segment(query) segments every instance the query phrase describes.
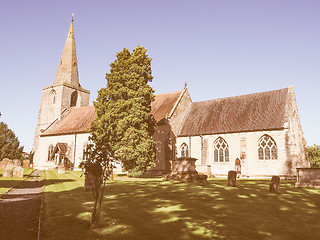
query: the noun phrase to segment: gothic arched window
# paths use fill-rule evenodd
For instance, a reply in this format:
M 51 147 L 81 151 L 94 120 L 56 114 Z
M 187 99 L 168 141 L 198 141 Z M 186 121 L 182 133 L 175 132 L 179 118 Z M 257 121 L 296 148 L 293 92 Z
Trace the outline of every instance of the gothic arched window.
M 77 91 L 74 91 L 71 95 L 70 107 L 75 107 L 77 103 L 77 100 L 78 96 Z
M 276 143 L 273 138 L 268 135 L 264 135 L 259 139 L 258 144 L 258 156 L 259 160 L 277 160 L 278 158 L 278 152 Z
M 54 149 L 53 145 L 50 145 L 48 149 L 48 159 L 46 160 L 51 161 L 55 160 L 54 159 L 53 155 L 54 151 Z
M 83 147 L 83 151 L 82 160 L 84 160 L 84 161 L 89 159 L 91 148 L 93 145 L 92 141 L 89 141 L 85 142 L 85 143 Z
M 223 138 L 219 137 L 214 143 L 214 162 L 229 162 L 229 148 L 227 143 Z
M 53 89 L 52 89 L 49 94 L 50 96 L 50 102 L 53 104 L 55 104 L 56 98 L 56 91 Z
M 181 157 L 188 157 L 188 147 L 186 143 L 183 143 L 180 148 L 181 152 Z

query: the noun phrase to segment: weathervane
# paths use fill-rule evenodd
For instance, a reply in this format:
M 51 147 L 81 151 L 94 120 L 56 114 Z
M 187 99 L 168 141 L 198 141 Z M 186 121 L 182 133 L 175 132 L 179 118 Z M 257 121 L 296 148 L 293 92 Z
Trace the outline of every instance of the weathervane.
M 73 22 L 74 13 L 72 13 L 72 20 Z
M 187 86 L 187 82 L 184 83 L 186 89 Z

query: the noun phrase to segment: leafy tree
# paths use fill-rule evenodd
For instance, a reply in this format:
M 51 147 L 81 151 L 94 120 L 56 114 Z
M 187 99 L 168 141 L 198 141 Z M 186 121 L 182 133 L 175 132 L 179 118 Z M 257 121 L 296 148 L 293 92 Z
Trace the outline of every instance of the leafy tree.
M 307 146 L 308 155 L 310 162 L 312 168 L 320 168 L 320 145 L 315 145 L 315 144 L 312 146 Z
M 5 122 L 0 122 L 0 161 L 4 158 L 15 159 L 21 159 L 22 157 L 22 153 L 23 149 L 24 148 L 19 146 L 20 144 L 18 138 L 17 138 L 12 130 L 8 128 L 7 124 L 3 123 Z
M 110 73 L 106 73 L 107 86 L 99 91 L 97 99 L 94 103 L 97 115 L 91 126 L 92 135 L 92 139 L 96 146 L 99 147 L 101 152 L 107 152 L 110 157 L 121 162 L 125 170 L 129 171 L 129 173 L 142 175 L 146 171 L 154 166 L 155 150 L 155 143 L 152 137 L 154 133 L 156 125 L 154 118 L 150 113 L 151 107 L 151 103 L 154 99 L 153 90 L 148 83 L 152 81 L 151 68 L 151 60 L 146 54 L 147 49 L 139 46 L 131 53 L 125 47 L 122 52 L 117 53 L 117 58 L 114 62 L 110 64 L 111 68 Z
M 90 156 L 88 160 L 85 164 L 86 173 L 90 172 L 96 177 L 94 181 L 99 184 L 94 184 L 97 188 L 93 191 L 96 202 L 92 216 L 92 225 L 99 222 L 99 214 L 105 183 L 109 178 L 112 171 L 114 161 L 121 162 L 123 168 L 133 176 L 141 176 L 154 165 L 155 153 L 155 143 L 152 137 L 155 131 L 156 125 L 154 118 L 150 113 L 151 109 L 151 103 L 154 99 L 154 91 L 148 83 L 152 81 L 153 77 L 151 73 L 151 60 L 146 53 L 148 51 L 144 48 L 139 46 L 131 52 L 125 48 L 116 55 L 116 59 L 111 65 L 110 73 L 106 73 L 107 84 L 106 88 L 99 90 L 97 99 L 94 104 L 97 115 L 89 130 L 93 134 L 90 138 L 94 144 L 90 151 Z M 100 186 L 102 182 L 102 193 L 97 194 Z

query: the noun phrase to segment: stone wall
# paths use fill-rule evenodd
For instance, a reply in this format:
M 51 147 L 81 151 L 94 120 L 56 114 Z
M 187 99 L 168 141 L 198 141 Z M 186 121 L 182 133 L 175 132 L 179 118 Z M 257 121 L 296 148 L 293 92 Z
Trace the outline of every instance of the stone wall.
M 180 99 L 179 98 L 176 106 L 171 116 L 169 121 L 171 126 L 172 131 L 177 137 L 177 134 L 181 126 L 185 116 L 192 102 L 189 94 L 187 89 L 185 88 Z
M 90 91 L 86 90 L 79 87 L 77 88 L 68 84 L 64 83 L 56 86 L 52 85 L 42 89 L 42 94 L 39 113 L 38 118 L 38 122 L 35 133 L 33 149 L 33 152 L 37 152 L 41 131 L 46 129 L 57 120 L 59 120 L 64 110 L 70 107 L 71 94 L 76 90 L 78 94 L 77 103 L 76 107 L 89 106 Z M 55 93 L 55 99 L 53 102 L 53 90 Z
M 163 121 L 159 122 L 153 137 L 156 143 L 156 160 L 155 158 L 156 167 L 153 168 L 146 173 L 146 175 L 161 175 L 170 172 L 171 166 L 170 162 L 168 161 L 174 159 L 176 154 L 175 145 L 175 137 L 171 130 L 170 124 L 169 124 L 167 120 L 161 120 Z
M 293 87 L 291 85 L 288 89 L 288 97 L 286 107 L 286 118 L 287 122 L 285 123 L 286 131 L 286 135 L 285 137 L 286 141 L 286 145 L 287 163 L 286 161 L 287 169 L 287 174 L 296 174 L 296 168 L 310 167 L 310 163 L 307 155 L 306 146 L 306 142 L 304 138 L 304 134 L 301 125 L 295 96 Z
M 272 131 L 263 131 L 240 133 L 221 134 L 185 137 L 178 137 L 176 146 L 179 158 L 181 156 L 180 147 L 185 142 L 189 147 L 190 156 L 198 159 L 195 165 L 199 166 L 198 171 L 202 170 L 207 168 L 202 167 L 204 162 L 211 167 L 211 173 L 218 176 L 221 175 L 226 176 L 229 170 L 235 170 L 235 161 L 238 157 L 241 162 L 241 175 L 251 177 L 262 177 L 275 175 L 288 176 L 287 167 L 287 159 L 285 139 L 285 130 L 276 130 Z M 270 136 L 276 141 L 278 152 L 278 160 L 258 160 L 258 149 L 257 147 L 259 139 L 266 134 Z M 214 142 L 218 137 L 222 137 L 227 143 L 229 147 L 229 162 L 214 162 L 213 149 Z M 202 142 L 207 141 L 207 150 L 206 154 L 203 154 L 203 148 L 201 148 L 201 139 L 202 137 Z M 207 157 L 201 160 L 201 158 Z
M 51 145 L 55 146 L 59 142 L 63 143 L 67 143 L 70 149 L 68 152 L 68 159 L 74 164 L 74 168 L 77 169 L 79 165 L 82 160 L 84 144 L 87 142 L 90 135 L 90 134 L 86 133 L 82 134 L 72 134 L 66 135 L 50 136 L 40 137 L 39 141 L 39 145 L 34 157 L 34 168 L 45 169 L 54 167 L 54 162 L 48 162 L 48 154 L 49 146 Z

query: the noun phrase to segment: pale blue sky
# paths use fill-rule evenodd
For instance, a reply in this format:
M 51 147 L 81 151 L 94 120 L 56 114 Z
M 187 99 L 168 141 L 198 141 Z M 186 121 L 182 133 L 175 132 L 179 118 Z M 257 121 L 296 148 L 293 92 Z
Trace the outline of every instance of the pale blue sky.
M 154 80 L 152 85 L 157 93 L 161 93 L 182 90 L 186 81 L 193 101 L 199 101 L 284 88 L 292 84 L 295 90 L 302 125 L 308 145 L 320 144 L 319 111 L 320 91 L 320 1 L 282 0 L 241 0 L 179 1 L 171 0 L 154 1 L 150 0 L 78 1 L 57 0 L 53 1 L 29 1 L 0 0 L 0 110 L 2 114 L 0 121 L 6 122 L 14 131 L 27 152 L 31 151 L 38 115 L 42 88 L 53 83 L 73 12 L 75 13 L 74 22 L 80 81 L 83 87 L 91 91 L 91 105 L 100 88 L 105 86 L 105 73 L 109 71 L 109 65 L 115 58 L 116 53 L 126 47 L 132 50 L 139 44 L 148 49 L 149 56 L 153 58 L 152 65 Z

